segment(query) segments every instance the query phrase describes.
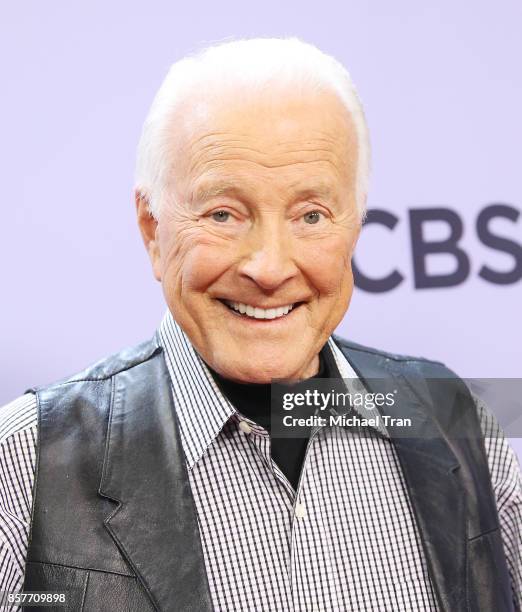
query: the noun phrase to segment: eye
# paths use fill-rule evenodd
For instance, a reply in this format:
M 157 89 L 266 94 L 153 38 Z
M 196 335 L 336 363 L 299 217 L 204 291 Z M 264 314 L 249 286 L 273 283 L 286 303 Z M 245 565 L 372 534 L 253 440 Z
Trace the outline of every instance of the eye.
M 218 210 L 211 214 L 212 219 L 216 221 L 221 223 L 226 222 L 229 218 L 231 216 L 229 212 L 225 210 Z
M 322 215 L 322 213 L 318 211 L 311 211 L 306 213 L 305 213 L 303 217 L 304 221 L 309 224 L 315 224 L 319 222 L 320 218 Z

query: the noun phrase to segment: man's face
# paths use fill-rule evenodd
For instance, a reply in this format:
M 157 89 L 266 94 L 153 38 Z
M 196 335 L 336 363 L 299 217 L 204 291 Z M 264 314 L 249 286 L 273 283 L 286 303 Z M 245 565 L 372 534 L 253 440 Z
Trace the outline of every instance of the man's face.
M 298 97 L 289 93 L 253 98 L 230 97 L 218 103 L 194 105 L 181 109 L 173 122 L 172 173 L 168 188 L 170 197 L 160 211 L 158 222 L 139 217 L 152 260 L 156 279 L 161 280 L 168 307 L 204 360 L 223 376 L 240 381 L 269 382 L 273 378 L 304 378 L 317 373 L 319 351 L 340 321 L 349 305 L 353 287 L 351 257 L 360 229 L 355 199 L 355 173 L 357 158 L 357 141 L 351 119 L 341 102 L 331 93 L 316 93 Z M 138 197 L 138 208 L 145 205 Z

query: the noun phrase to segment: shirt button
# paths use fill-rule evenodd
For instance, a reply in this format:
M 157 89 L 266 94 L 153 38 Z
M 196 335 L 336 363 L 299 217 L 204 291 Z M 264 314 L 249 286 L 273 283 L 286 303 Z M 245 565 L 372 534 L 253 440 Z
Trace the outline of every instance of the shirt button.
M 295 507 L 295 514 L 296 518 L 301 519 L 299 518 L 304 518 L 306 514 L 306 510 L 304 504 L 300 503 L 297 503 Z
M 252 431 L 252 427 L 245 421 L 240 421 L 239 424 L 239 428 L 246 434 L 250 434 Z

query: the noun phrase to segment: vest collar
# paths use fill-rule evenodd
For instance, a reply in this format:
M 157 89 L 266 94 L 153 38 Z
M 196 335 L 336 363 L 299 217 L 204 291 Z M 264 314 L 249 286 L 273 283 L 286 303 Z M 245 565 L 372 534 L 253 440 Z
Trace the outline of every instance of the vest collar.
M 133 569 L 156 609 L 165 612 L 176 612 L 180 610 L 195 610 L 206 612 L 212 609 L 194 503 L 190 487 L 178 426 L 176 422 L 169 375 L 161 349 L 155 340 L 151 344 L 151 358 L 114 376 L 106 447 L 99 494 L 117 502 L 117 506 L 104 521 L 104 525 L 127 561 Z

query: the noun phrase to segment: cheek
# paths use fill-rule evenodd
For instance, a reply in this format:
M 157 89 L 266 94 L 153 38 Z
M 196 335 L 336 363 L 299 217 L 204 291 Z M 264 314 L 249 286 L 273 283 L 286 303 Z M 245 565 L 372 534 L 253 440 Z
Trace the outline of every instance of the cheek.
M 302 268 L 306 273 L 308 279 L 322 296 L 338 296 L 351 289 L 353 282 L 350 254 L 350 243 L 344 236 L 334 235 L 325 240 L 316 242 L 307 246 L 302 252 Z
M 164 266 L 164 282 L 170 292 L 181 294 L 196 291 L 203 291 L 225 272 L 229 264 L 226 246 L 214 237 L 209 236 L 199 228 L 185 228 L 174 235 L 165 246 Z

